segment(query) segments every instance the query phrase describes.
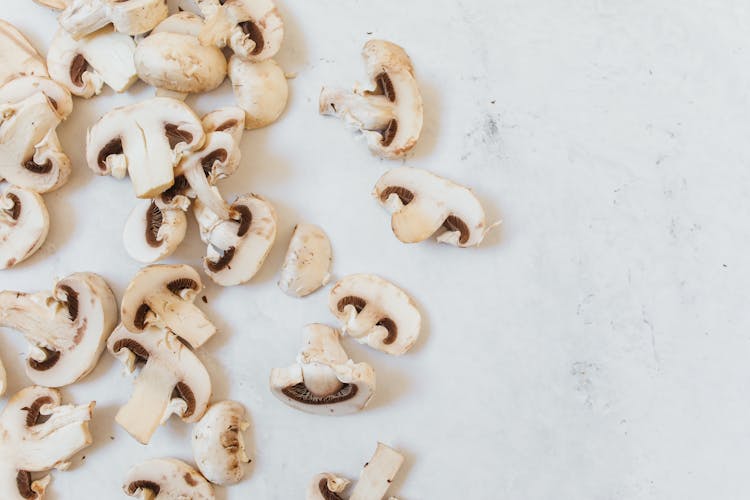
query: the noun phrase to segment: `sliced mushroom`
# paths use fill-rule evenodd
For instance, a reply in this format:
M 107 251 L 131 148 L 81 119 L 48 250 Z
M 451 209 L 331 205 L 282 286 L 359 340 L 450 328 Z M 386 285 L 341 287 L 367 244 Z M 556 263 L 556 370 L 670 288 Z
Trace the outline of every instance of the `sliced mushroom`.
M 58 19 L 61 26 L 77 39 L 95 32 L 109 24 L 113 24 L 115 31 L 129 35 L 137 35 L 150 31 L 168 16 L 168 4 L 163 0 L 69 0 Z M 50 0 L 45 0 L 45 4 Z
M 196 355 L 171 332 L 155 326 L 146 326 L 141 333 L 131 333 L 123 325 L 119 325 L 111 335 L 107 344 L 108 350 L 132 372 L 138 363 L 145 363 L 134 383 L 134 390 L 128 402 L 118 412 L 114 420 L 141 443 L 146 445 L 160 424 L 166 422 L 172 414 L 178 415 L 184 422 L 193 423 L 199 421 L 205 412 L 211 395 L 211 384 L 208 372 Z
M 302 297 L 310 294 L 329 282 L 332 257 L 331 243 L 324 231 L 320 227 L 310 224 L 301 224 L 296 226 L 287 251 L 278 285 L 289 296 Z
M 216 333 L 216 328 L 193 303 L 198 294 L 204 287 L 197 271 L 188 265 L 151 265 L 140 270 L 127 288 L 123 297 L 121 309 L 121 320 L 125 328 L 136 334 L 151 325 L 167 329 L 186 341 L 194 348 L 198 348 Z
M 34 2 L 40 5 L 48 7 L 57 10 L 62 10 L 66 8 L 73 0 L 34 0 Z
M 288 86 L 285 74 L 279 65 L 272 59 L 254 63 L 246 61 L 235 55 L 230 58 L 228 73 L 232 84 L 236 102 L 246 112 L 245 127 L 249 130 L 264 127 L 276 121 L 283 112 L 286 106 L 288 97 Z
M 297 357 L 297 363 L 287 368 L 276 368 L 272 370 L 270 381 L 271 390 L 275 396 L 289 406 L 305 412 L 322 415 L 341 415 L 353 413 L 361 410 L 368 404 L 375 392 L 375 371 L 366 363 L 354 363 L 348 356 L 341 345 L 338 331 L 323 324 L 310 324 L 305 327 L 304 332 L 305 347 Z
M 152 200 L 140 200 L 137 206 L 131 211 L 125 226 L 123 237 L 126 250 L 133 259 L 145 263 L 153 263 L 172 254 L 178 247 L 185 237 L 187 226 L 187 220 L 185 212 L 189 206 L 189 201 L 186 196 L 180 195 L 165 201 L 165 194 Z
M 33 294 L 11 291 L 0 292 L 0 325 L 17 330 L 24 334 L 30 346 L 30 353 L 27 359 L 26 373 L 35 384 L 51 387 L 59 387 L 75 383 L 93 370 L 101 354 L 107 337 L 112 331 L 117 319 L 117 306 L 113 293 L 102 277 L 92 273 L 75 273 L 59 281 L 51 292 L 44 291 Z
M 87 161 L 90 168 L 99 175 L 111 175 L 122 178 L 129 173 L 137 198 L 154 198 L 174 184 L 174 168 L 183 156 L 203 147 L 205 136 L 200 120 L 187 105 L 177 100 L 168 98 L 153 98 L 140 103 L 116 109 L 106 114 L 89 130 L 87 140 Z
M 41 500 L 50 481 L 49 475 L 33 480 L 32 473 L 46 472 L 52 469 L 65 470 L 70 466 L 71 457 L 93 443 L 88 425 L 95 405 L 94 401 L 81 406 L 61 405 L 62 399 L 58 390 L 36 386 L 32 386 L 21 390 L 11 398 L 0 416 L 0 497 L 4 500 Z
M 7 387 L 7 375 L 4 366 L 2 362 L 2 359 L 0 359 L 0 396 L 3 396 Z
M 138 79 L 133 58 L 136 48 L 135 42 L 130 36 L 115 32 L 112 27 L 106 27 L 96 32 L 76 40 L 65 29 L 59 29 L 52 42 L 47 57 L 47 61 L 51 78 L 62 84 L 73 94 L 80 97 L 89 98 L 100 93 L 105 83 L 117 92 L 124 92 Z
M 39 249 L 46 239 L 49 226 L 49 218 L 45 203 L 40 195 L 33 191 L 9 185 L 0 195 L 0 270 L 10 268 L 31 256 Z
M 395 159 L 404 157 L 416 144 L 421 132 L 423 121 L 423 104 L 411 61 L 404 49 L 393 43 L 381 40 L 370 40 L 364 46 L 362 53 L 368 74 L 374 86 L 372 90 L 356 89 L 352 92 L 323 88 L 320 97 L 319 109 L 321 114 L 338 116 L 363 132 L 371 152 L 384 158 Z
M 381 443 L 378 443 L 375 453 L 370 460 L 366 463 L 358 481 L 354 487 L 350 500 L 382 500 L 403 463 L 404 457 L 397 451 Z
M 243 464 L 248 464 L 251 460 L 246 453 L 243 433 L 248 429 L 250 424 L 245 419 L 245 410 L 241 403 L 233 401 L 224 401 L 211 405 L 201 420 L 194 427 L 192 439 L 192 446 L 196 463 L 203 476 L 213 483 L 221 485 L 238 483 L 244 476 Z
M 342 494 L 351 482 L 347 479 L 338 477 L 330 473 L 323 473 L 315 476 L 308 486 L 306 493 L 306 500 L 343 500 Z
M 128 472 L 123 488 L 127 496 L 133 497 L 138 496 L 144 500 L 213 500 L 215 496 L 212 487 L 209 482 L 190 466 L 179 460 L 166 458 L 164 459 L 151 459 L 135 466 Z
M 391 225 L 393 231 L 399 240 L 405 243 L 422 242 L 438 232 L 437 241 L 461 247 L 469 247 L 479 245 L 488 231 L 496 225 L 487 226 L 484 211 L 479 201 L 470 189 L 421 169 L 406 167 L 400 167 L 389 170 L 378 181 L 372 195 L 392 214 Z
M 214 132 L 225 132 L 230 134 L 233 138 L 236 144 L 239 145 L 241 139 L 244 131 L 245 123 L 245 113 L 241 108 L 234 106 L 230 106 L 218 109 L 205 115 L 202 119 L 203 127 L 207 133 Z
M 417 342 L 421 327 L 421 316 L 412 299 L 403 291 L 391 283 L 375 275 L 357 274 L 347 276 L 335 284 L 330 293 L 329 300 L 329 308 L 342 324 L 344 332 L 359 342 L 391 355 L 403 355 Z
M 44 77 L 48 76 L 45 61 L 28 40 L 12 25 L 0 19 L 0 86 L 16 78 L 23 76 L 37 76 Z

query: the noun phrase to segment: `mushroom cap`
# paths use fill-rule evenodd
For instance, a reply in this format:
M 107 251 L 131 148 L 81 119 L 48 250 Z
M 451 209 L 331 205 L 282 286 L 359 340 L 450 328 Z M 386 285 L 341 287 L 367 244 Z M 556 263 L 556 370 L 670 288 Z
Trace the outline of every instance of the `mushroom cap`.
M 48 76 L 45 61 L 32 45 L 15 27 L 0 18 L 0 86 L 20 76 L 37 76 L 44 77 Z
M 245 113 L 242 109 L 236 106 L 230 106 L 228 107 L 220 108 L 203 116 L 202 121 L 203 126 L 207 133 L 212 132 L 225 132 L 230 134 L 238 146 L 244 131 Z
M 46 206 L 41 196 L 33 191 L 14 186 L 9 186 L 0 193 L 0 270 L 10 268 L 31 256 L 39 249 L 46 239 L 49 226 L 49 218 Z
M 91 34 L 111 23 L 117 32 L 133 36 L 151 31 L 169 14 L 167 2 L 159 0 L 67 0 L 67 4 L 58 19 L 61 26 L 75 38 L 79 38 Z
M 234 401 L 222 401 L 211 405 L 202 418 L 194 427 L 192 438 L 192 446 L 196 463 L 203 476 L 213 483 L 221 485 L 238 483 L 243 477 L 244 473 L 242 465 L 250 462 L 250 458 L 246 455 L 243 433 L 250 425 L 245 418 L 245 410 L 241 403 Z
M 426 170 L 407 167 L 399 167 L 387 171 L 376 183 L 373 195 L 392 215 L 391 224 L 394 233 L 401 242 L 414 243 L 427 239 L 440 230 L 445 230 L 437 236 L 438 241 L 461 247 L 476 246 L 480 244 L 488 230 L 492 228 L 487 226 L 484 211 L 479 201 L 470 189 L 438 176 Z
M 245 128 L 249 130 L 264 127 L 276 121 L 283 112 L 286 106 L 288 97 L 288 85 L 285 74 L 279 65 L 272 59 L 254 63 L 246 61 L 236 56 L 230 57 L 228 73 L 232 84 L 237 105 L 246 112 Z
M 350 483 L 347 479 L 338 477 L 330 473 L 321 473 L 313 477 L 306 491 L 306 500 L 343 500 L 339 494 L 343 493 Z
M 156 500 L 213 500 L 215 497 L 213 489 L 209 482 L 194 469 L 180 460 L 169 458 L 147 460 L 131 468 L 126 477 L 123 487 L 125 494 L 132 497 L 136 496 Z M 144 490 L 150 491 L 150 495 L 146 496 Z
M 391 283 L 375 275 L 363 274 L 345 276 L 333 286 L 329 296 L 329 308 L 342 324 L 343 331 L 360 342 L 391 355 L 403 355 L 417 342 L 421 327 L 421 315 L 414 302 L 405 292 Z
M 185 237 L 187 226 L 187 219 L 185 213 L 190 201 L 184 196 L 178 195 L 169 203 L 165 203 L 161 197 L 150 200 L 140 200 L 131 212 L 127 220 L 123 235 L 123 239 L 126 250 L 133 259 L 145 263 L 152 263 L 171 255 L 178 247 Z
M 278 283 L 279 287 L 288 295 L 296 297 L 302 297 L 310 294 L 326 284 L 330 278 L 332 255 L 331 243 L 326 234 L 320 227 L 310 224 L 300 224 L 295 227 L 285 258 L 281 273 L 281 277 Z

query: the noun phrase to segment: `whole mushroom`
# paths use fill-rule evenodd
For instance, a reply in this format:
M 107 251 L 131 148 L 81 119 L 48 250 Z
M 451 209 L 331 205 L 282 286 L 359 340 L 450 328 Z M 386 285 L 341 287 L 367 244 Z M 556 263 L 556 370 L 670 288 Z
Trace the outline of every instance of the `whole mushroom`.
M 233 484 L 239 482 L 244 476 L 243 464 L 248 464 L 252 460 L 247 456 L 243 434 L 251 425 L 245 420 L 245 410 L 241 403 L 233 401 L 223 401 L 211 405 L 202 418 L 194 427 L 192 438 L 192 446 L 196 463 L 203 476 L 211 482 L 220 485 Z
M 169 458 L 148 460 L 131 468 L 126 477 L 123 487 L 125 494 L 132 497 L 137 496 L 145 500 L 211 500 L 215 498 L 214 491 L 209 482 L 190 466 L 179 460 Z
M 242 59 L 235 55 L 230 58 L 228 72 L 231 81 L 237 105 L 246 112 L 245 128 L 249 130 L 264 127 L 276 121 L 284 111 L 288 98 L 288 85 L 285 73 L 277 63 L 271 59 L 259 62 L 250 62 Z
M 35 253 L 42 245 L 47 237 L 49 225 L 49 215 L 45 204 L 41 196 L 33 191 L 15 186 L 7 186 L 0 194 L 0 270 L 9 268 L 23 261 Z

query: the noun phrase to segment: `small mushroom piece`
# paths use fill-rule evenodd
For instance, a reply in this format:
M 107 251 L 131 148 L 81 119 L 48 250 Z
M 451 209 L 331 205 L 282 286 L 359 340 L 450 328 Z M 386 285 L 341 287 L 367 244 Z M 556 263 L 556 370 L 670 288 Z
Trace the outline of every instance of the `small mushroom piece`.
M 138 496 L 144 500 L 215 500 L 213 489 L 209 482 L 194 469 L 180 460 L 168 458 L 148 460 L 131 468 L 126 477 L 123 487 L 126 495 L 133 497 Z
M 61 26 L 77 39 L 95 32 L 109 24 L 114 26 L 115 31 L 133 36 L 151 31 L 164 19 L 168 16 L 168 4 L 163 0 L 68 0 L 67 4 L 58 19 Z M 44 0 L 45 5 L 50 0 Z
M 0 415 L 0 497 L 4 500 L 41 500 L 50 481 L 49 475 L 33 480 L 31 474 L 48 471 L 52 469 L 67 470 L 73 455 L 92 444 L 92 438 L 88 425 L 96 402 L 78 406 L 61 405 L 62 399 L 58 390 L 31 385 L 12 396 Z
M 7 375 L 4 366 L 2 362 L 2 359 L 0 359 L 0 396 L 2 396 L 7 388 Z
M 51 44 L 46 58 L 51 78 L 62 84 L 74 95 L 86 98 L 90 98 L 100 93 L 105 83 L 117 92 L 126 91 L 138 78 L 133 59 L 136 48 L 135 42 L 130 36 L 116 32 L 110 27 L 106 27 L 96 32 L 76 40 L 64 29 L 58 30 Z
M 214 132 L 225 132 L 230 134 L 237 145 L 240 143 L 244 130 L 245 124 L 245 113 L 241 108 L 234 106 L 230 106 L 218 109 L 205 115 L 202 119 L 203 127 L 207 133 Z
M 30 345 L 30 353 L 27 358 L 26 373 L 35 384 L 51 387 L 62 387 L 76 382 L 92 371 L 101 355 L 107 336 L 113 331 L 117 318 L 117 306 L 113 293 L 102 277 L 92 273 L 75 273 L 59 281 L 51 292 L 44 291 L 33 294 L 13 291 L 0 291 L 0 325 L 22 332 Z
M 344 500 L 341 495 L 350 483 L 347 479 L 338 477 L 330 473 L 323 473 L 315 476 L 308 486 L 306 493 L 306 500 Z
M 0 193 L 0 270 L 10 268 L 31 256 L 42 246 L 48 234 L 49 220 L 48 212 L 41 196 L 33 191 L 14 186 L 10 186 Z
M 391 226 L 394 233 L 399 240 L 405 243 L 415 243 L 423 241 L 438 233 L 437 241 L 461 247 L 469 247 L 479 245 L 488 231 L 497 224 L 487 226 L 484 210 L 479 201 L 470 189 L 438 176 L 426 170 L 407 167 L 399 167 L 387 171 L 377 182 L 372 195 L 392 214 Z
M 341 345 L 338 331 L 326 325 L 318 324 L 310 324 L 305 327 L 304 332 L 305 347 L 297 357 L 297 363 L 287 368 L 276 368 L 271 371 L 270 384 L 273 394 L 284 403 L 296 409 L 309 413 L 324 415 L 343 415 L 361 411 L 369 402 L 375 393 L 375 373 L 371 366 L 365 363 L 354 363 L 348 356 Z
M 279 65 L 271 59 L 256 63 L 245 61 L 235 55 L 230 58 L 229 67 L 229 77 L 231 81 L 237 105 L 246 112 L 245 128 L 250 130 L 264 127 L 276 121 L 284 111 L 288 98 L 288 86 L 285 74 Z
M 251 461 L 246 452 L 243 434 L 249 427 L 250 423 L 245 420 L 245 410 L 241 403 L 233 401 L 224 401 L 211 405 L 203 417 L 194 427 L 192 439 L 192 446 L 196 463 L 203 476 L 211 482 L 220 485 L 234 484 L 240 481 L 244 475 L 243 465 Z
M 188 265 L 179 265 L 153 265 L 145 267 L 138 272 L 124 293 L 121 308 L 121 321 L 126 329 L 137 334 L 150 325 L 166 329 L 172 332 L 195 348 L 200 347 L 216 333 L 216 328 L 193 302 L 204 286 L 197 271 Z
M 281 273 L 281 278 L 278 283 L 279 287 L 288 295 L 295 297 L 303 297 L 312 293 L 329 282 L 332 257 L 331 243 L 324 231 L 318 226 L 310 224 L 300 224 L 295 227 L 285 258 Z
M 189 201 L 187 197 L 180 195 L 176 196 L 166 203 L 164 193 L 159 197 L 152 200 L 139 200 L 138 204 L 131 212 L 127 220 L 124 231 L 123 239 L 127 253 L 135 260 L 145 263 L 152 263 L 171 255 L 178 247 L 186 236 L 187 220 L 185 213 L 189 206 Z
M 44 60 L 28 40 L 12 25 L 0 19 L 0 86 L 16 78 L 23 76 L 33 76 L 48 77 L 47 68 Z
M 423 109 L 422 98 L 414 74 L 412 63 L 404 49 L 393 43 L 381 40 L 370 40 L 364 46 L 362 53 L 369 76 L 374 86 L 372 90 L 356 89 L 352 92 L 323 88 L 320 95 L 319 110 L 321 114 L 339 116 L 363 133 L 370 149 L 374 154 L 387 159 L 396 159 L 404 157 L 416 144 L 421 132 L 423 121 Z
M 107 344 L 108 350 L 132 372 L 138 363 L 145 363 L 135 381 L 133 392 L 129 400 L 118 412 L 115 417 L 116 422 L 142 444 L 147 444 L 160 424 L 166 422 L 172 414 L 178 415 L 184 422 L 193 423 L 199 421 L 205 412 L 211 395 L 211 383 L 208 372 L 196 355 L 171 332 L 155 326 L 148 326 L 140 333 L 132 333 L 120 324 L 111 335 Z
M 344 332 L 359 342 L 391 355 L 403 355 L 417 342 L 421 327 L 421 315 L 414 302 L 405 292 L 391 283 L 375 275 L 356 274 L 347 276 L 334 285 L 329 296 L 329 308 L 342 324 Z
M 355 485 L 351 495 L 350 500 L 382 500 L 403 463 L 404 457 L 397 451 L 381 443 L 378 443 L 375 453 L 371 459 L 366 463 L 360 475 L 359 481 Z

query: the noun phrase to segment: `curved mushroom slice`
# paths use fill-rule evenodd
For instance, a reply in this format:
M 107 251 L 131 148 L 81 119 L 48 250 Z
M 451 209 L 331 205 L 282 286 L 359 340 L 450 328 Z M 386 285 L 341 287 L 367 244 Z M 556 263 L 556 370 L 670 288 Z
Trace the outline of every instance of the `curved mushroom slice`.
M 461 247 L 469 247 L 479 245 L 488 231 L 496 225 L 487 226 L 484 211 L 479 201 L 470 189 L 421 169 L 406 167 L 400 167 L 389 170 L 378 181 L 372 195 L 392 214 L 391 225 L 394 233 L 401 242 L 408 243 L 416 243 L 427 239 L 442 229 L 442 233 L 437 236 L 438 241 Z
M 240 403 L 233 401 L 224 401 L 211 405 L 201 420 L 195 425 L 192 438 L 192 445 L 196 463 L 203 476 L 213 483 L 221 485 L 238 483 L 244 476 L 243 464 L 249 463 L 251 460 L 246 453 L 243 434 L 251 425 L 245 419 L 245 409 Z
M 172 254 L 182 242 L 186 234 L 187 222 L 185 212 L 189 206 L 189 201 L 186 196 L 178 195 L 168 203 L 164 201 L 164 194 L 152 200 L 141 200 L 137 206 L 131 211 L 125 226 L 123 237 L 126 250 L 131 257 L 139 262 L 150 263 L 160 260 Z
M 0 270 L 10 268 L 31 256 L 39 249 L 46 239 L 49 226 L 49 218 L 47 209 L 41 196 L 33 191 L 14 186 L 10 186 L 0 193 Z
M 306 326 L 304 330 L 305 347 L 297 357 L 297 363 L 287 368 L 276 368 L 272 370 L 270 381 L 271 390 L 275 396 L 289 406 L 305 412 L 323 415 L 342 415 L 357 412 L 366 406 L 374 394 L 375 388 L 375 373 L 367 363 L 354 363 L 348 356 L 341 345 L 338 331 L 323 324 L 312 324 Z
M 77 39 L 95 32 L 109 24 L 113 24 L 115 31 L 129 35 L 136 35 L 148 32 L 154 28 L 164 19 L 168 16 L 168 4 L 163 0 L 69 0 L 68 4 L 59 16 L 59 22 L 62 27 Z
M 117 315 L 117 306 L 113 293 L 102 277 L 92 273 L 75 273 L 59 281 L 52 292 L 40 292 L 33 294 L 11 291 L 0 292 L 0 325 L 20 331 L 31 345 L 31 351 L 27 360 L 26 373 L 34 383 L 50 387 L 60 387 L 76 382 L 93 370 L 102 352 L 105 340 L 115 326 Z
M 12 25 L 0 19 L 0 86 L 16 78 L 23 76 L 37 76 L 44 77 L 48 76 L 45 61 L 28 40 Z
M 69 467 L 71 456 L 93 443 L 88 424 L 91 418 L 95 403 L 77 406 L 61 405 L 61 395 L 57 390 L 35 386 L 31 386 L 21 390 L 11 398 L 0 416 L 0 497 L 4 500 L 41 500 L 50 480 L 49 475 L 33 481 L 31 473 L 45 472 L 52 469 L 65 470 Z
M 85 98 L 89 98 L 100 93 L 105 83 L 117 92 L 126 91 L 138 78 L 133 59 L 136 48 L 135 42 L 130 36 L 115 32 L 112 27 L 107 27 L 77 40 L 63 29 L 59 29 L 51 43 L 47 58 L 51 78 L 65 86 L 72 94 Z
M 370 40 L 365 45 L 362 53 L 369 76 L 374 86 L 373 90 L 356 89 L 352 92 L 323 88 L 320 97 L 319 110 L 321 114 L 340 116 L 347 122 L 362 131 L 372 152 L 381 157 L 391 159 L 401 158 L 415 146 L 421 132 L 423 121 L 423 104 L 411 61 L 404 49 L 393 43 L 381 40 Z
M 278 64 L 271 59 L 255 63 L 245 61 L 235 55 L 230 58 L 228 71 L 237 104 L 246 112 L 245 128 L 249 130 L 264 127 L 276 121 L 283 112 L 286 106 L 288 97 L 288 86 L 284 72 Z
M 303 297 L 312 293 L 329 282 L 332 257 L 331 243 L 324 231 L 320 227 L 310 224 L 301 224 L 296 226 L 287 251 L 278 285 L 288 296 Z
M 133 497 L 138 496 L 145 500 L 181 500 L 185 499 L 196 500 L 213 500 L 215 497 L 212 486 L 194 469 L 180 460 L 168 458 L 148 460 L 131 468 L 127 475 L 123 488 L 127 496 Z
M 330 473 L 323 473 L 315 476 L 308 486 L 306 493 L 306 500 L 344 500 L 341 495 L 350 483 L 347 479 L 338 477 Z
M 359 342 L 391 355 L 401 355 L 407 352 L 415 343 L 419 335 L 421 326 L 421 316 L 412 299 L 403 291 L 391 283 L 374 275 L 357 274 L 347 276 L 335 284 L 330 293 L 329 300 L 329 308 L 342 324 L 344 332 Z
M 148 326 L 140 333 L 132 333 L 120 324 L 110 337 L 107 344 L 108 350 L 132 372 L 138 363 L 145 363 L 134 383 L 134 390 L 127 404 L 119 409 L 115 419 L 123 428 L 142 444 L 147 444 L 159 425 L 165 422 L 173 414 L 177 415 L 184 421 L 189 423 L 198 422 L 205 412 L 211 395 L 211 384 L 208 372 L 196 355 L 171 332 L 155 326 Z
M 214 132 L 225 132 L 230 134 L 238 146 L 243 135 L 245 124 L 245 113 L 241 108 L 234 106 L 230 106 L 218 109 L 203 116 L 202 121 L 204 129 L 207 133 Z

